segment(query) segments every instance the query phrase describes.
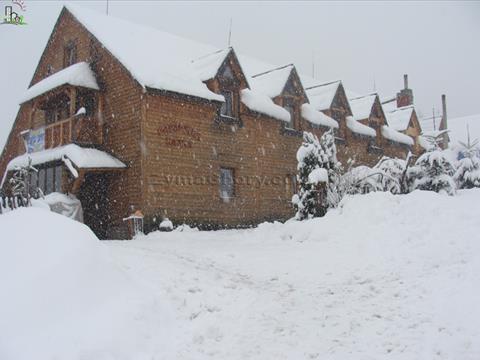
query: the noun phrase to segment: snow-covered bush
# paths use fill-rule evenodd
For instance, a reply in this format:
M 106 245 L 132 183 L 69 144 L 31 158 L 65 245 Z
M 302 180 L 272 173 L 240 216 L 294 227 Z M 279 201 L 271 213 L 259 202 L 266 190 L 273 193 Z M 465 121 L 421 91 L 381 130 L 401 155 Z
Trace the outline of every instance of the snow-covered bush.
M 470 138 L 468 138 L 468 142 L 466 144 L 461 142 L 463 148 L 461 152 L 463 157 L 459 160 L 457 164 L 457 168 L 455 173 L 454 178 L 459 189 L 467 189 L 475 187 L 480 187 L 480 164 L 479 151 L 477 147 L 478 141 L 476 140 L 472 143 L 470 143 Z
M 412 182 L 412 190 L 418 189 L 422 190 L 433 191 L 441 193 L 446 193 L 450 195 L 454 195 L 456 190 L 456 185 L 453 177 L 455 173 L 454 167 L 448 158 L 442 150 L 434 150 L 425 153 L 418 158 L 414 167 L 410 168 L 408 172 Z
M 29 159 L 28 165 L 17 167 L 15 169 L 12 176 L 9 181 L 11 188 L 11 194 L 19 206 L 31 206 L 31 198 L 37 198 L 43 196 L 42 190 L 33 185 L 30 180 L 33 174 L 39 172 L 35 167 L 31 165 L 31 159 Z
M 377 186 L 381 191 L 390 192 L 394 194 L 403 194 L 408 193 L 408 181 L 407 172 L 409 157 L 405 160 L 396 158 L 383 157 L 375 166 L 372 170 L 374 172 L 378 172 L 377 179 Z
M 345 193 L 353 195 L 354 194 L 365 194 L 376 191 L 381 191 L 382 189 L 381 185 L 378 180 L 378 172 L 371 168 L 367 166 L 361 165 L 362 166 L 353 167 L 343 175 L 343 185 L 345 188 Z
M 308 132 L 304 132 L 302 146 L 297 150 L 298 172 L 297 178 L 299 186 L 299 192 L 293 196 L 292 201 L 297 211 L 296 218 L 301 220 L 324 215 L 329 208 L 336 207 L 342 197 L 339 187 L 341 176 L 341 166 L 336 157 L 336 149 L 333 132 L 331 129 L 322 135 L 320 142 L 314 134 Z

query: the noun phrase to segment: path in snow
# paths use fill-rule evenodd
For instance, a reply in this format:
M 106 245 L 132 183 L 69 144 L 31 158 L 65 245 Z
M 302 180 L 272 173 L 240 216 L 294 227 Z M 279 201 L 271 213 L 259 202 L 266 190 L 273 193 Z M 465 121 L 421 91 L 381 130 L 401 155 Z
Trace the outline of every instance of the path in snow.
M 414 359 L 480 359 L 480 312 L 477 307 L 480 302 L 480 221 L 478 217 L 480 190 L 470 190 L 453 198 L 425 192 L 415 192 L 404 197 L 378 193 L 354 197 L 345 202 L 341 209 L 331 212 L 324 218 L 301 223 L 277 224 L 262 224 L 258 229 L 209 232 L 189 232 L 155 233 L 130 242 L 106 242 L 117 262 L 135 278 L 151 288 L 159 299 L 166 299 L 172 302 L 180 329 L 176 344 L 178 359 Z

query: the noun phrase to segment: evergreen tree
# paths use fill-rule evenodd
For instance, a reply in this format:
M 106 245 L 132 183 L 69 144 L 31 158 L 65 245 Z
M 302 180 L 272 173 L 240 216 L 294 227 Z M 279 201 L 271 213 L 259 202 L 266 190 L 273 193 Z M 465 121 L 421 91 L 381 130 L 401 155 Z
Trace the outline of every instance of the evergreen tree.
M 408 193 L 409 188 L 408 183 L 407 171 L 411 156 L 410 152 L 406 160 L 395 158 L 384 157 L 377 163 L 373 169 L 374 172 L 378 172 L 377 179 L 378 184 L 377 185 L 381 191 L 387 191 L 396 194 L 403 194 Z
M 296 218 L 300 220 L 316 217 L 323 216 L 329 208 L 335 207 L 341 199 L 340 180 L 341 166 L 336 157 L 336 148 L 333 130 L 329 130 L 322 136 L 320 140 L 313 134 L 308 132 L 304 132 L 302 145 L 297 152 L 298 170 L 297 178 L 299 187 L 299 192 L 293 196 L 292 201 L 297 211 Z
M 472 144 L 470 141 L 469 131 L 467 143 L 460 142 L 463 148 L 461 152 L 463 157 L 458 161 L 457 168 L 455 173 L 454 178 L 459 189 L 469 189 L 475 187 L 480 187 L 480 159 L 478 156 L 478 150 L 476 147 L 478 143 L 478 140 L 475 140 Z
M 411 180 L 412 191 L 416 189 L 446 193 L 450 195 L 454 195 L 456 190 L 456 185 L 453 177 L 455 173 L 454 167 L 446 155 L 444 151 L 441 150 L 439 145 L 441 140 L 442 132 L 436 136 L 433 136 L 429 139 L 432 144 L 431 149 L 419 157 L 416 162 L 414 167 L 409 170 L 408 174 Z

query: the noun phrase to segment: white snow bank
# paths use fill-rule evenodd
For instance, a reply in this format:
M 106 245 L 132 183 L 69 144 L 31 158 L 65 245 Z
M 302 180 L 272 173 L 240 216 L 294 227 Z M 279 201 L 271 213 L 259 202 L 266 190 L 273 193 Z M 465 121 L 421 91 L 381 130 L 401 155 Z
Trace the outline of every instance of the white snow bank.
M 412 138 L 409 136 L 399 132 L 388 126 L 383 125 L 381 128 L 382 135 L 387 139 L 396 142 L 404 144 L 411 146 L 413 146 L 414 142 Z
M 86 226 L 63 216 L 39 208 L 23 208 L 0 216 L 0 283 L 2 287 L 0 302 L 0 358 L 7 360 L 86 359 L 146 359 L 149 353 L 165 354 L 170 348 L 170 323 L 157 299 L 153 300 L 152 294 L 137 284 L 112 261 L 105 247 Z
M 313 184 L 317 184 L 321 182 L 328 182 L 328 172 L 326 169 L 322 168 L 317 168 L 310 172 L 310 173 L 308 177 L 308 181 Z
M 55 73 L 40 81 L 29 88 L 21 99 L 21 104 L 49 91 L 63 85 L 68 84 L 74 86 L 80 86 L 96 90 L 100 90 L 94 75 L 87 62 L 79 62 Z
M 346 119 L 346 124 L 349 129 L 353 132 L 359 134 L 371 137 L 375 137 L 376 136 L 376 132 L 374 129 L 367 126 L 361 123 L 356 120 L 351 116 L 347 116 Z
M 65 216 L 77 221 L 83 223 L 83 210 L 82 205 L 80 201 L 75 195 L 71 194 L 66 194 L 55 192 L 46 195 L 42 198 L 36 199 L 32 199 L 32 206 L 37 207 L 44 208 Z
M 124 168 L 126 165 L 108 153 L 92 148 L 84 148 L 74 144 L 69 144 L 63 146 L 18 156 L 10 161 L 7 166 L 7 170 L 12 170 L 19 166 L 24 166 L 28 165 L 29 157 L 32 161 L 32 165 L 36 165 L 58 160 L 62 160 L 66 158 L 70 160 L 79 168 Z
M 268 96 L 249 89 L 243 89 L 241 92 L 241 100 L 248 108 L 252 110 L 272 117 L 286 122 L 290 122 L 290 113 L 286 110 L 280 106 L 275 104 Z
M 308 121 L 313 124 L 318 125 L 334 128 L 338 128 L 338 124 L 337 121 L 321 112 L 322 111 L 317 111 L 313 105 L 306 103 L 301 106 L 301 111 L 302 117 Z
M 143 279 L 168 297 L 175 305 L 175 316 L 183 331 L 179 339 L 177 359 L 306 359 L 355 360 L 388 359 L 392 360 L 435 359 L 441 360 L 460 359 L 476 360 L 480 358 L 480 289 L 480 253 L 478 209 L 480 189 L 459 192 L 459 196 L 449 197 L 430 192 L 416 191 L 408 195 L 396 196 L 386 193 L 374 193 L 346 198 L 338 209 L 330 212 L 323 218 L 300 222 L 264 223 L 255 229 L 206 232 L 157 232 L 131 242 L 108 242 L 111 251 L 132 275 Z

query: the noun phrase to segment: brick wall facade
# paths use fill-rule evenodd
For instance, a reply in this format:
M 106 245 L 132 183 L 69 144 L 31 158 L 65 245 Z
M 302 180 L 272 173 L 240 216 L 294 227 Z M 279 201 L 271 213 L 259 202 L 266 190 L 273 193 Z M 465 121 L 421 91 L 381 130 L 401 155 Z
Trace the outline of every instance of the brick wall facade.
M 269 220 L 286 220 L 294 214 L 290 200 L 293 194 L 292 176 L 296 174 L 296 153 L 302 141 L 301 130 L 310 131 L 320 137 L 327 129 L 310 124 L 299 116 L 296 122 L 297 131 L 285 131 L 284 122 L 251 111 L 237 99 L 238 121 L 231 122 L 219 121 L 218 115 L 220 104 L 167 92 L 145 91 L 114 56 L 64 9 L 57 23 L 32 80 L 32 85 L 49 75 L 49 71 L 60 71 L 64 66 L 64 48 L 66 43 L 74 43 L 77 49 L 77 61 L 86 61 L 90 63 L 101 89 L 98 100 L 101 140 L 100 149 L 115 156 L 127 165 L 127 170 L 115 173 L 85 175 L 78 187 L 79 198 L 87 198 L 96 189 L 102 189 L 100 209 L 109 216 L 101 219 L 106 238 L 127 238 L 127 227 L 121 219 L 140 209 L 146 216 L 147 226 L 153 227 L 166 216 L 176 223 L 200 224 L 213 227 L 250 225 Z M 336 96 L 331 108 L 324 112 L 339 122 L 338 158 L 345 166 L 348 160 L 355 160 L 355 164 L 374 165 L 382 155 L 369 151 L 370 138 L 354 134 L 347 129 L 345 119 L 350 113 L 348 102 L 344 94 Z M 19 133 L 36 125 L 31 114 L 36 102 L 30 101 L 22 105 L 3 153 L 0 159 L 0 173 L 4 172 L 6 166 L 12 158 L 24 152 Z M 227 202 L 220 197 L 219 175 L 221 167 L 233 169 L 235 180 L 234 197 Z M 378 143 L 389 156 L 405 157 L 405 148 L 378 138 Z M 213 80 L 207 85 L 217 92 L 221 84 Z M 237 91 L 247 86 L 244 79 L 238 78 Z M 240 72 L 233 58 L 231 67 Z M 284 100 L 280 97 L 274 101 L 281 106 Z M 90 217 L 96 218 L 92 207 Z M 99 207 L 94 202 L 88 206 Z

